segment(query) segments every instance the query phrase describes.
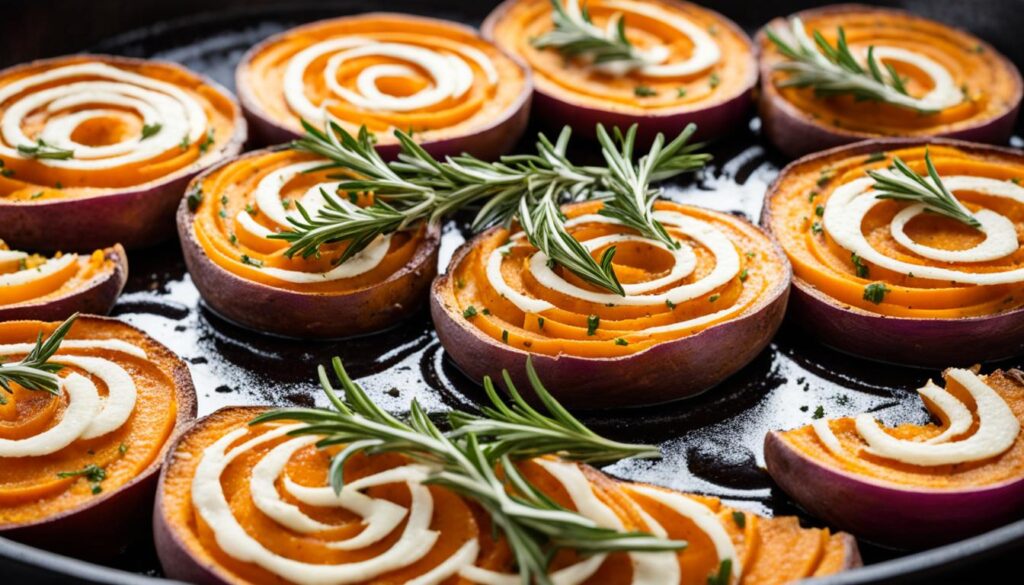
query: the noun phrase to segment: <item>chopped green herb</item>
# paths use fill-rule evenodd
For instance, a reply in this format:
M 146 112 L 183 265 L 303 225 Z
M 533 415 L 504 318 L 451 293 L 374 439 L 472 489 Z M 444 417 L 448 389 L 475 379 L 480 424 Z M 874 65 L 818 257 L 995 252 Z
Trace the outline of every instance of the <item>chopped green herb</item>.
M 677 97 L 680 98 L 684 98 L 687 94 L 687 89 L 681 87 L 677 89 Z
M 140 140 L 145 140 L 151 137 L 159 132 L 162 128 L 162 124 L 158 123 L 150 125 L 147 124 L 142 127 Z
M 886 153 L 882 151 L 872 152 L 864 161 L 866 163 L 872 163 L 882 161 L 887 159 Z
M 745 282 L 748 278 L 748 269 L 744 268 L 739 274 L 739 279 L 741 282 Z
M 214 137 L 215 129 L 211 127 L 207 132 L 203 140 L 199 145 L 199 149 L 200 153 L 206 153 L 209 148 L 214 142 Z
M 667 299 L 665 301 L 666 306 L 671 310 L 675 310 L 674 309 L 676 305 L 671 300 Z
M 709 86 L 713 89 L 717 87 L 720 83 L 720 78 L 717 72 L 713 72 L 710 76 L 709 81 Z
M 291 200 L 287 198 L 283 198 L 281 201 L 282 206 L 285 210 L 290 209 L 292 202 Z
M 502 341 L 507 344 L 508 344 L 509 340 L 509 334 L 507 330 L 503 330 L 502 333 Z
M 237 245 L 237 238 L 236 234 L 232 233 L 229 238 L 229 242 L 233 245 Z
M 716 302 L 720 298 L 720 294 L 715 294 L 711 295 L 708 300 L 712 303 Z
M 625 339 L 621 338 L 616 338 L 614 343 L 617 345 L 623 346 L 627 346 L 629 344 L 628 343 Z
M 128 444 L 127 444 L 123 442 L 119 444 L 118 450 L 120 455 L 123 456 L 126 454 L 129 448 Z
M 851 260 L 855 268 L 855 272 L 858 277 L 863 278 L 867 278 L 869 273 L 869 268 L 863 261 L 856 253 L 851 253 Z
M 817 406 L 812 416 L 812 418 L 816 420 L 824 417 L 824 410 L 823 406 L 819 405 L 820 406 Z
M 863 299 L 876 304 L 880 304 L 883 300 L 886 293 L 892 291 L 882 283 L 873 283 L 866 286 L 863 293 Z
M 43 191 L 40 191 L 36 192 L 30 196 L 30 199 L 37 199 L 43 196 L 44 192 Z
M 259 268 L 263 266 L 263 262 L 260 260 L 251 258 L 247 255 L 243 254 L 240 259 L 242 263 L 248 265 L 253 266 Z
M 196 211 L 203 200 L 204 196 L 201 185 L 198 185 L 187 197 L 187 205 L 190 211 Z
M 813 202 L 815 199 L 819 194 L 817 191 L 810 191 L 808 195 L 808 202 Z
M 258 210 L 257 210 L 250 204 L 246 204 L 245 209 L 245 211 L 251 215 L 251 216 L 255 216 L 258 215 Z
M 545 319 L 542 317 L 538 317 L 538 325 L 539 329 L 543 329 L 544 327 Z
M 825 211 L 825 206 L 818 204 L 815 209 L 815 213 L 818 217 L 822 217 L 823 216 Z
M 1020 186 L 1023 182 L 1024 184 L 1024 179 L 1023 179 L 1019 177 L 1014 177 L 1009 180 L 1016 185 Z
M 0 176 L 7 178 L 13 177 L 15 174 L 14 170 L 9 168 L 0 168 Z
M 220 199 L 221 204 L 223 205 L 227 205 L 229 202 L 229 200 L 227 196 L 226 195 L 222 195 Z
M 598 316 L 592 314 L 587 317 L 587 335 L 592 336 L 596 333 L 600 320 Z
M 817 221 L 816 221 L 812 223 L 811 228 L 812 233 L 816 235 L 821 234 L 823 230 L 822 225 Z
M 474 306 L 470 305 L 463 312 L 463 317 L 468 319 L 477 316 L 477 311 Z
M 744 512 L 740 511 L 732 511 L 732 518 L 735 524 L 741 529 L 745 528 L 745 520 L 746 516 Z
M 106 470 L 95 464 L 89 464 L 79 470 L 60 472 L 56 473 L 57 477 L 63 479 L 77 477 L 82 477 L 87 481 L 91 483 L 91 490 L 94 495 L 102 492 L 100 483 L 106 479 L 107 475 Z
M 649 97 L 657 95 L 657 92 L 649 86 L 639 85 L 634 88 L 634 94 L 638 97 Z
M 487 308 L 486 307 L 482 309 L 481 313 L 486 316 L 487 316 L 491 315 L 491 311 Z

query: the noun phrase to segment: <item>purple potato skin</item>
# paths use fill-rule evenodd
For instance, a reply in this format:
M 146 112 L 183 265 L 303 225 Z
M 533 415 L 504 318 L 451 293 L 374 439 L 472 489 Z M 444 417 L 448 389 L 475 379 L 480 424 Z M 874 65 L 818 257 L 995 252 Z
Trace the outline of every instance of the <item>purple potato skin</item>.
M 187 268 L 205 303 L 215 312 L 228 320 L 255 331 L 293 338 L 331 339 L 368 334 L 393 326 L 414 312 L 425 298 L 430 283 L 437 271 L 440 230 L 438 225 L 429 225 L 424 240 L 414 254 L 410 262 L 383 281 L 367 288 L 342 294 L 310 293 L 283 289 L 244 279 L 219 266 L 208 257 L 196 238 L 192 211 L 188 207 L 187 200 L 181 199 L 178 211 L 178 231 Z M 240 159 L 235 158 L 218 164 L 195 179 L 195 184 L 201 183 L 207 175 Z M 246 153 L 243 158 L 266 155 L 267 149 Z
M 776 483 L 800 505 L 813 515 L 829 524 L 870 542 L 901 549 L 921 549 L 956 541 L 1003 525 L 1007 518 L 1019 517 L 1024 510 L 1024 478 L 996 485 L 964 490 L 942 490 L 906 487 L 857 476 L 822 464 L 789 445 L 780 432 L 766 434 L 764 446 L 765 463 L 769 474 Z
M 634 114 L 584 106 L 575 103 L 572 95 L 561 96 L 550 93 L 538 87 L 534 91 L 534 113 L 550 128 L 560 130 L 565 126 L 570 126 L 576 134 L 592 138 L 596 137 L 596 126 L 599 122 L 607 127 L 618 127 L 624 130 L 634 124 L 638 125 L 637 140 L 640 145 L 650 144 L 659 132 L 672 139 L 691 123 L 698 125 L 694 137 L 698 140 L 713 140 L 728 134 L 744 121 L 753 104 L 753 90 L 757 83 L 757 66 L 752 64 L 749 75 L 738 93 L 723 100 L 697 109 L 682 111 L 677 109 L 645 114 Z M 505 0 L 486 17 L 481 27 L 483 37 L 493 42 L 495 27 L 519 0 Z M 753 46 L 746 33 L 730 20 L 707 7 L 701 6 L 719 17 L 722 24 L 746 41 L 752 60 Z
M 1024 307 L 988 316 L 957 318 L 911 318 L 886 316 L 843 304 L 794 274 L 792 300 L 789 311 L 790 319 L 827 345 L 845 353 L 877 361 L 917 367 L 940 368 L 997 360 L 1024 353 Z M 767 191 L 760 224 L 770 235 L 772 230 L 772 199 L 781 193 L 782 184 L 788 174 L 823 165 L 830 160 L 928 144 L 956 148 L 968 153 L 1024 159 L 1021 153 L 1016 150 L 941 138 L 927 139 L 879 139 L 838 147 L 803 157 L 789 164 Z
M 772 70 L 766 59 L 759 57 L 760 81 L 758 109 L 762 122 L 763 133 L 773 145 L 789 158 L 796 158 L 818 151 L 875 138 L 887 138 L 883 135 L 842 129 L 822 124 L 794 106 L 780 94 L 772 80 Z M 988 53 L 999 56 L 1004 67 L 1006 76 L 1015 86 L 1013 105 L 996 117 L 947 131 L 937 132 L 931 136 L 994 144 L 1006 144 L 1013 133 L 1024 93 L 1024 83 L 1016 66 L 980 38 L 979 43 Z M 806 10 L 793 15 L 806 18 L 818 15 L 866 10 L 904 16 L 906 11 L 854 4 L 841 4 Z M 763 28 L 754 39 L 759 52 L 769 42 Z M 766 27 L 785 26 L 785 18 L 775 18 Z M 929 136 L 920 136 L 919 140 L 925 140 Z
M 694 335 L 661 343 L 631 355 L 609 358 L 592 358 L 567 355 L 554 356 L 530 353 L 507 345 L 484 334 L 470 324 L 460 309 L 450 303 L 451 270 L 436 279 L 431 289 L 430 302 L 431 315 L 441 343 L 456 366 L 471 379 L 479 383 L 486 376 L 501 380 L 502 370 L 507 370 L 517 388 L 526 396 L 532 396 L 525 366 L 528 357 L 545 387 L 566 407 L 578 409 L 608 409 L 659 404 L 693 396 L 710 389 L 752 361 L 768 344 L 780 325 L 787 306 L 791 268 L 782 250 L 772 241 L 772 250 L 787 276 L 772 290 L 768 291 L 760 303 L 734 319 L 712 326 Z M 471 249 L 475 239 L 464 244 L 454 254 L 450 267 L 458 266 Z M 476 237 L 483 240 L 497 227 Z
M 174 213 L 188 183 L 194 176 L 213 163 L 239 154 L 247 137 L 247 125 L 236 102 L 232 137 L 216 151 L 205 155 L 190 166 L 143 185 L 111 189 L 85 197 L 49 201 L 6 203 L 0 198 L 0 238 L 14 248 L 47 251 L 63 251 L 86 252 L 119 244 L 130 250 L 151 246 L 170 239 L 174 233 Z M 233 96 L 229 91 L 210 79 L 171 62 L 155 61 L 162 65 L 185 72 L 226 96 Z M 139 59 L 102 55 L 91 55 L 97 59 L 113 65 L 139 63 Z M 17 66 L 0 73 L 5 75 L 23 68 L 58 62 L 61 58 L 37 61 Z M 18 226 L 15 230 L 7 231 L 1 226 Z
M 149 466 L 128 483 L 113 491 L 104 491 L 80 507 L 30 523 L 13 526 L 0 526 L 0 536 L 47 550 L 79 558 L 101 562 L 114 558 L 129 541 L 134 532 L 127 526 L 141 526 L 151 508 L 162 463 L 178 435 L 195 420 L 197 412 L 196 393 L 188 366 L 165 346 L 147 337 L 150 343 L 144 348 L 148 355 L 171 360 L 174 365 L 170 375 L 173 380 L 177 405 L 177 414 L 174 428 L 165 444 Z M 83 314 L 78 321 L 104 321 L 130 327 L 117 319 Z
M 104 315 L 110 312 L 127 280 L 128 272 L 127 256 L 123 247 L 118 244 L 105 250 L 105 257 L 114 263 L 113 270 L 108 274 L 98 276 L 79 290 L 62 297 L 42 302 L 23 302 L 0 308 L 0 321 L 24 320 L 61 321 L 75 313 Z
M 522 72 L 524 83 L 523 88 L 512 104 L 489 124 L 470 133 L 419 143 L 433 158 L 442 159 L 467 153 L 485 160 L 495 160 L 511 151 L 523 135 L 529 119 L 533 92 L 532 73 L 519 59 L 501 52 L 518 65 Z M 243 112 L 249 124 L 255 145 L 264 146 L 279 144 L 302 138 L 304 134 L 300 129 L 273 119 L 264 109 L 255 96 L 256 90 L 245 82 L 247 68 L 252 59 L 282 35 L 274 35 L 249 49 L 243 56 L 236 70 L 236 85 Z M 355 18 L 367 19 L 400 17 L 404 19 L 437 22 L 435 19 L 406 14 L 384 13 L 368 13 L 341 18 L 348 20 Z M 395 160 L 401 151 L 398 143 L 377 144 L 376 151 L 386 160 Z M 287 30 L 283 34 L 320 25 L 327 21 L 318 21 Z M 444 21 L 446 25 L 455 26 L 479 37 L 474 29 L 456 23 Z

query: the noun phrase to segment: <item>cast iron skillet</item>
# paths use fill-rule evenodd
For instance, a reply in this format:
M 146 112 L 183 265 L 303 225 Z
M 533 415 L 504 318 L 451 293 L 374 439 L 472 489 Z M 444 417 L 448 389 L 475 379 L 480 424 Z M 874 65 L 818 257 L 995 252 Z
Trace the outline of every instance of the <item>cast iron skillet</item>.
M 808 524 L 815 524 L 776 489 L 762 470 L 761 442 L 767 430 L 805 425 L 818 405 L 831 417 L 870 410 L 886 422 L 928 420 L 913 390 L 938 372 L 879 365 L 838 354 L 804 338 L 792 324 L 787 324 L 772 345 L 748 367 L 702 397 L 656 408 L 582 414 L 589 425 L 616 438 L 660 444 L 665 455 L 661 461 L 621 463 L 606 470 L 618 476 L 721 497 L 729 503 L 751 511 L 799 515 Z M 338 354 L 375 399 L 393 412 L 403 412 L 414 397 L 434 415 L 454 407 L 472 409 L 482 393 L 447 361 L 423 310 L 389 332 L 337 343 L 304 343 L 260 336 L 229 324 L 202 306 L 185 270 L 176 242 L 130 255 L 131 279 L 113 313 L 144 329 L 190 362 L 204 415 L 226 404 L 322 405 L 314 381 L 314 367 Z M 490 9 L 490 2 L 393 0 L 385 6 L 370 0 L 295 5 L 267 0 L 221 0 L 215 10 L 201 0 L 154 2 L 139 0 L 37 0 L 28 4 L 0 0 L 0 65 L 85 50 L 175 60 L 233 86 L 233 67 L 244 50 L 267 35 L 308 20 L 380 9 L 426 14 L 477 24 Z M 814 583 L 976 582 L 1010 573 L 1012 551 L 1024 549 L 1024 519 L 1000 529 L 950 546 L 912 555 L 860 543 L 869 567 Z M 745 129 L 710 146 L 716 160 L 706 171 L 668 187 L 669 197 L 757 218 L 766 186 L 785 162 L 758 137 L 759 122 L 753 118 Z M 0 574 L 17 583 L 163 583 L 147 527 L 142 527 L 129 549 L 110 563 L 115 569 L 84 563 L 0 539 Z M 1020 66 L 1024 61 L 1024 46 L 1017 37 L 1024 0 L 911 0 L 886 3 L 966 28 L 993 43 Z M 773 17 L 819 3 L 791 1 L 704 0 L 752 32 Z M 444 230 L 441 266 L 466 235 L 464 221 L 451 221 Z M 579 143 L 573 156 L 585 159 L 597 155 L 593 144 Z M 985 367 L 1024 366 L 1024 357 Z

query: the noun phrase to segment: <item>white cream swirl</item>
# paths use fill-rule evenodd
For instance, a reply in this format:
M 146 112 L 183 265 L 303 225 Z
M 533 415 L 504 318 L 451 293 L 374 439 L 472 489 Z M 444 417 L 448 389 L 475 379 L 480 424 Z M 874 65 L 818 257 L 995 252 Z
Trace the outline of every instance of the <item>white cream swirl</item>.
M 34 146 L 41 140 L 51 147 L 73 151 L 73 157 L 65 160 L 40 158 L 37 162 L 52 167 L 85 171 L 107 169 L 154 159 L 171 149 L 203 140 L 207 132 L 208 119 L 204 109 L 194 97 L 175 85 L 100 62 L 89 61 L 45 70 L 19 79 L 0 88 L 0 103 L 5 105 L 0 125 L 4 143 L 0 144 L 0 155 L 16 158 L 25 158 L 17 146 Z M 93 146 L 77 142 L 73 137 L 76 129 L 91 120 L 125 115 L 130 110 L 142 121 L 143 126 L 158 129 L 150 136 L 137 135 L 112 144 Z M 25 127 L 30 118 L 38 111 L 47 112 L 47 120 L 37 134 L 31 137 L 26 134 Z
M 925 440 L 912 440 L 900 439 L 886 432 L 870 414 L 861 414 L 855 418 L 855 428 L 865 443 L 864 452 L 878 457 L 912 465 L 927 466 L 951 465 L 986 460 L 997 456 L 1011 448 L 1020 434 L 1020 422 L 1004 399 L 979 376 L 970 370 L 953 368 L 946 371 L 946 376 L 959 384 L 968 392 L 975 404 L 974 412 L 947 390 L 930 381 L 918 391 L 947 422 L 946 427 L 940 434 Z M 844 455 L 844 450 L 827 421 L 816 421 L 813 427 L 818 438 L 836 455 Z M 975 431 L 968 436 L 964 437 L 974 424 L 976 418 L 977 424 Z
M 586 249 L 592 252 L 608 245 L 625 241 L 647 244 L 662 250 L 672 256 L 673 266 L 665 276 L 646 282 L 623 285 L 625 296 L 584 289 L 566 280 L 549 266 L 547 255 L 538 250 L 530 258 L 528 264 L 530 272 L 539 284 L 560 294 L 596 304 L 630 306 L 654 306 L 683 303 L 706 295 L 728 283 L 740 273 L 741 261 L 735 246 L 725 233 L 708 222 L 677 212 L 658 210 L 653 215 L 681 245 L 674 249 L 657 240 L 643 236 L 628 234 L 619 234 L 595 238 L 581 242 Z M 520 232 L 513 235 L 508 244 L 493 251 L 488 259 L 486 270 L 487 279 L 495 291 L 526 313 L 540 313 L 556 307 L 551 302 L 533 297 L 509 285 L 502 274 L 501 267 L 507 251 L 514 246 L 528 246 L 524 234 Z M 739 307 L 730 307 L 709 314 L 672 324 L 646 328 L 635 333 L 641 334 L 679 330 L 720 319 L 739 310 Z M 714 266 L 710 272 L 690 282 L 685 281 L 694 274 L 697 264 L 696 253 L 689 240 L 693 241 L 709 251 L 714 257 Z M 589 214 L 573 218 L 564 223 L 567 229 L 590 223 L 621 224 L 617 220 L 598 214 Z M 648 292 L 667 287 L 663 292 Z
M 36 435 L 22 439 L 0 439 L 0 458 L 36 457 L 54 454 L 79 439 L 91 439 L 113 432 L 125 424 L 133 412 L 137 398 L 137 387 L 130 373 L 121 365 L 107 358 L 72 355 L 65 353 L 77 349 L 102 349 L 124 353 L 135 357 L 146 358 L 146 353 L 141 348 L 120 340 L 67 340 L 62 343 L 60 352 L 49 360 L 53 363 L 75 367 L 102 381 L 107 389 L 107 395 L 102 398 L 93 380 L 74 372 L 62 378 L 60 388 L 67 395 L 68 403 L 59 421 L 51 427 Z M 34 343 L 0 344 L 0 356 L 26 354 L 33 348 Z
M 826 202 L 823 216 L 824 230 L 840 246 L 868 262 L 899 274 L 963 284 L 988 285 L 1015 283 L 1024 281 L 1024 268 L 1001 271 L 973 272 L 957 269 L 955 265 L 985 262 L 1008 257 L 1021 247 L 1013 220 L 994 210 L 982 209 L 972 214 L 980 223 L 984 239 L 975 246 L 959 251 L 928 246 L 913 240 L 904 231 L 908 222 L 925 211 L 925 206 L 913 203 L 897 213 L 890 224 L 890 231 L 893 238 L 908 250 L 921 257 L 954 266 L 933 266 L 909 262 L 888 256 L 872 246 L 862 229 L 864 219 L 873 208 L 884 201 L 873 188 L 874 180 L 868 176 L 850 181 L 836 188 Z M 943 184 L 952 192 L 967 191 L 1009 200 L 1024 205 L 1024 188 L 1009 181 L 962 175 L 953 175 L 942 178 Z
M 483 82 L 489 86 L 498 83 L 498 72 L 490 58 L 477 48 L 463 44 L 455 45 L 451 50 L 443 51 L 409 43 L 387 42 L 361 37 L 344 37 L 325 40 L 302 50 L 291 58 L 284 73 L 283 88 L 285 101 L 298 117 L 321 125 L 327 118 L 326 109 L 331 102 L 341 101 L 365 110 L 379 112 L 408 112 L 427 109 L 451 99 L 461 98 L 472 88 L 476 75 L 471 64 L 475 64 L 484 76 Z M 312 102 L 305 89 L 306 72 L 312 63 L 329 55 L 322 74 L 325 86 L 330 90 L 330 96 L 316 105 Z M 427 86 L 409 95 L 391 95 L 380 90 L 377 81 L 382 78 L 419 78 L 421 70 L 430 78 Z M 360 71 L 355 82 L 355 90 L 339 83 L 339 71 L 347 62 L 368 57 L 384 57 L 401 63 L 381 63 L 368 66 Z
M 282 424 L 248 439 L 249 428 L 239 428 L 227 433 L 203 451 L 192 481 L 191 495 L 193 506 L 213 532 L 216 543 L 229 557 L 259 566 L 298 585 L 339 585 L 369 581 L 420 562 L 438 542 L 440 534 L 430 528 L 434 516 L 444 512 L 435 508 L 433 496 L 425 484 L 431 469 L 419 464 L 409 464 L 381 471 L 346 483 L 339 494 L 328 486 L 306 486 L 296 483 L 286 473 L 288 462 L 304 449 L 313 448 L 317 437 L 284 438 L 301 424 Z M 305 511 L 317 508 L 343 508 L 361 517 L 362 530 L 349 538 L 323 541 L 326 547 L 341 550 L 358 550 L 391 539 L 388 547 L 375 556 L 343 564 L 314 564 L 295 560 L 267 548 L 235 519 L 220 477 L 228 466 L 242 454 L 283 437 L 282 441 L 264 453 L 253 467 L 248 482 L 255 507 L 284 529 L 300 534 L 317 535 L 338 527 L 313 518 Z M 519 575 L 497 572 L 476 566 L 481 544 L 473 537 L 425 573 L 408 582 L 414 585 L 435 585 L 455 575 L 485 585 L 511 585 L 519 583 Z M 590 482 L 577 464 L 550 460 L 536 460 L 565 489 L 579 513 L 601 526 L 622 530 L 623 524 L 612 510 L 595 495 Z M 653 488 L 631 487 L 632 492 L 653 500 L 690 519 L 711 538 L 720 559 L 733 559 L 733 575 L 742 575 L 734 546 L 714 512 L 695 500 Z M 629 553 L 633 568 L 632 585 L 658 585 L 680 581 L 679 559 L 676 553 Z M 579 585 L 596 575 L 607 555 L 594 554 L 549 575 L 555 585 Z M 369 487 L 405 483 L 411 495 L 408 508 L 363 492 Z M 636 504 L 636 509 L 653 534 L 664 536 L 668 533 Z M 398 539 L 389 538 L 400 529 Z
M 281 194 L 282 188 L 297 176 L 324 163 L 320 161 L 310 161 L 286 166 L 269 173 L 260 180 L 256 187 L 254 213 L 262 213 L 282 230 L 294 228 L 289 219 L 301 220 L 298 204 L 313 218 L 327 204 L 322 193 L 334 194 L 341 182 L 326 182 L 313 185 L 286 211 Z M 282 269 L 274 267 L 262 267 L 262 272 L 282 281 L 301 284 L 333 281 L 357 276 L 376 268 L 387 254 L 390 247 L 391 234 L 378 237 L 365 248 L 344 262 L 325 272 L 308 272 Z M 278 231 L 271 230 L 257 222 L 249 211 L 243 210 L 236 213 L 235 222 L 240 228 L 259 238 L 267 238 Z M 337 200 L 343 207 L 351 209 L 355 206 L 341 196 Z

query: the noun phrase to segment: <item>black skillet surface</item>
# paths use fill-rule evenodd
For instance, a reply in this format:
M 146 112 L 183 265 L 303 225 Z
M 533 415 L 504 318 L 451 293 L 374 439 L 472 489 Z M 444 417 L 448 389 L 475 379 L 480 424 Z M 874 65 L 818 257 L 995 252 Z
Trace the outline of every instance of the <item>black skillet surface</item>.
M 937 372 L 875 364 L 839 354 L 807 339 L 789 322 L 769 348 L 733 378 L 698 398 L 652 408 L 581 414 L 591 427 L 616 438 L 660 444 L 665 455 L 661 461 L 620 463 L 606 468 L 613 475 L 721 497 L 732 505 L 758 513 L 802 515 L 761 469 L 763 437 L 768 430 L 806 425 L 819 405 L 830 418 L 868 411 L 889 423 L 929 419 L 913 390 Z M 394 412 L 404 412 L 413 397 L 434 414 L 453 408 L 471 409 L 482 393 L 447 360 L 424 309 L 395 329 L 377 335 L 331 343 L 315 343 L 269 338 L 233 326 L 204 308 L 188 276 L 176 243 L 130 254 L 131 278 L 113 313 L 151 333 L 190 363 L 203 415 L 229 404 L 323 405 L 314 380 L 314 367 L 338 354 L 375 400 Z M 262 38 L 299 23 L 320 18 L 380 9 L 419 13 L 477 24 L 491 7 L 451 0 L 432 3 L 404 0 L 383 5 L 368 0 L 298 5 L 257 0 L 225 2 L 220 10 L 147 25 L 161 19 L 208 9 L 196 0 L 185 0 L 174 5 L 92 0 L 88 19 L 73 11 L 86 5 L 70 2 L 40 2 L 3 11 L 0 61 L 5 64 L 82 49 L 180 62 L 233 88 L 233 69 L 243 51 Z M 972 583 L 1009 573 L 1011 551 L 1024 548 L 1024 519 L 1000 530 L 948 547 L 911 556 L 861 543 L 868 568 L 830 579 L 829 583 L 937 582 Z M 762 142 L 755 117 L 738 133 L 711 146 L 716 161 L 701 173 L 666 187 L 670 198 L 758 218 L 764 191 L 785 161 Z M 18 583 L 144 583 L 161 574 L 148 534 L 144 534 L 113 564 L 127 573 L 84 564 L 0 539 L 0 574 Z M 970 28 L 1022 64 L 1024 51 L 1017 38 L 1024 1 L 913 1 L 899 3 L 918 13 Z M 811 2 L 727 2 L 712 5 L 752 32 L 771 17 L 805 7 Z M 452 221 L 444 230 L 441 267 L 466 236 L 464 222 Z M 87 19 L 94 28 L 70 26 L 66 34 L 42 44 L 32 30 L 54 32 L 52 19 L 71 20 Z M 575 155 L 586 158 L 597 154 L 593 144 L 579 142 Z M 120 29 L 96 30 L 106 18 Z M 131 32 L 106 35 L 142 25 Z M 1019 358 L 1006 365 L 1024 366 Z

